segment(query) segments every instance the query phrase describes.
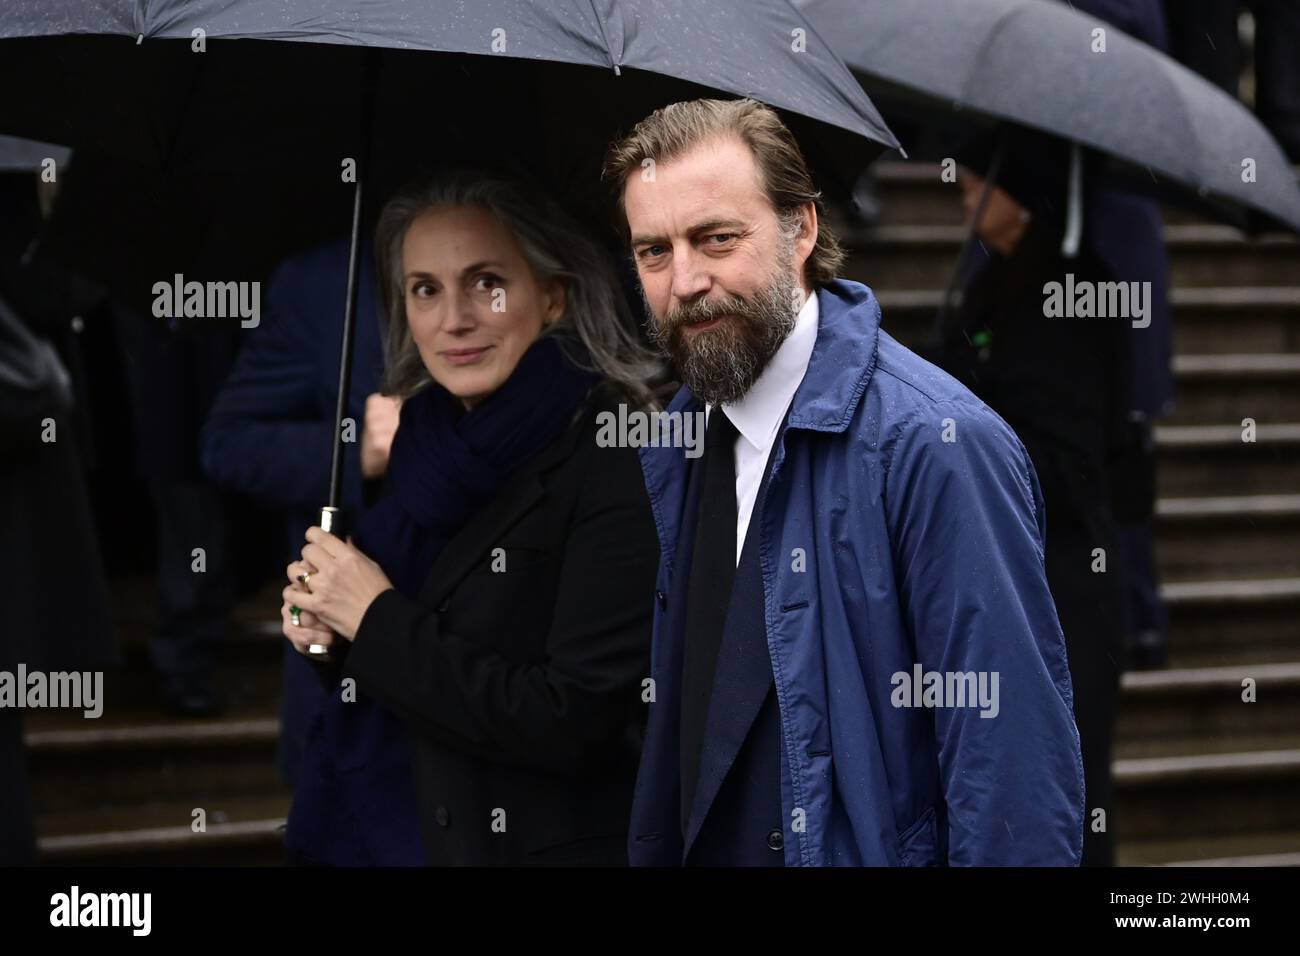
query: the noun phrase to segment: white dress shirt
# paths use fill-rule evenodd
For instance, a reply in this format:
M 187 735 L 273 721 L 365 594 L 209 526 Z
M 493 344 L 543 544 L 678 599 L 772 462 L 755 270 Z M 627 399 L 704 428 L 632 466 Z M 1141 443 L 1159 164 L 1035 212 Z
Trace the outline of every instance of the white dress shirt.
M 736 563 L 740 560 L 746 534 L 769 454 L 790 403 L 805 375 L 817 337 L 819 314 L 817 296 L 814 291 L 807 298 L 797 317 L 794 327 L 749 391 L 737 403 L 723 403 L 726 414 L 739 432 L 735 446 L 737 514 Z M 706 415 L 713 411 L 710 404 L 706 409 Z

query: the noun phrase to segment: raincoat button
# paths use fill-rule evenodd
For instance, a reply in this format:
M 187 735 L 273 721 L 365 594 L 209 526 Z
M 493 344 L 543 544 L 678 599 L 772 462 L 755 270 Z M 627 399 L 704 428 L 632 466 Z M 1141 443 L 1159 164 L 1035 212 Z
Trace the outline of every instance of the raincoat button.
M 774 851 L 779 851 L 783 850 L 784 844 L 783 831 L 774 829 L 770 831 L 767 837 L 767 844 L 770 849 Z

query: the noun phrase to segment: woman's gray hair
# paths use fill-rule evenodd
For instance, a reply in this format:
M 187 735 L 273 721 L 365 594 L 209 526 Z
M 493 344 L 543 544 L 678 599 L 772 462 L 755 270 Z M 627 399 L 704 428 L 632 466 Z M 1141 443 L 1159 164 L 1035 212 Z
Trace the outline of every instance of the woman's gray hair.
M 562 344 L 576 337 L 585 348 L 564 349 L 574 363 L 618 383 L 638 405 L 654 405 L 652 383 L 662 377 L 663 367 L 653 352 L 642 344 L 609 256 L 555 201 L 517 180 L 470 169 L 450 169 L 406 185 L 385 204 L 376 229 L 376 252 L 381 303 L 386 324 L 385 393 L 407 397 L 431 380 L 414 342 L 405 311 L 405 288 L 402 253 L 405 236 L 412 222 L 430 207 L 475 205 L 489 212 L 513 234 L 536 278 L 542 283 L 558 277 L 565 287 L 565 310 L 561 318 L 544 329 L 543 335 L 559 335 Z

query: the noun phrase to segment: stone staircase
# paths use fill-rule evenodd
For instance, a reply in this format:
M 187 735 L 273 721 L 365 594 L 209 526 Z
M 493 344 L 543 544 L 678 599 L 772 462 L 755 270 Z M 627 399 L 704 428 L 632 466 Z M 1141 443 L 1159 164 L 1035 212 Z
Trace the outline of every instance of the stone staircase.
M 1179 411 L 1159 429 L 1160 495 L 1157 520 L 1160 564 L 1172 622 L 1170 670 L 1125 675 L 1116 734 L 1117 834 L 1121 864 L 1300 865 L 1300 244 L 1286 240 L 1245 241 L 1231 230 L 1171 215 L 1169 233 L 1173 270 Z M 220 720 L 186 721 L 164 718 L 143 675 L 152 596 L 147 581 L 113 582 L 129 665 L 108 677 L 105 715 L 95 722 L 64 712 L 36 713 L 26 722 L 42 856 L 49 864 L 276 864 L 289 795 L 274 770 L 280 667 L 277 582 L 241 605 L 221 676 L 231 709 Z M 846 274 L 877 289 L 887 329 L 906 344 L 924 342 L 963 235 L 957 186 L 941 183 L 936 166 L 887 162 L 878 166 L 886 217 L 879 227 L 847 234 L 853 254 Z M 1241 419 L 1257 420 L 1257 442 L 1241 442 Z M 1257 703 L 1242 703 L 1242 679 L 1256 681 Z M 204 810 L 205 829 L 195 829 L 195 810 Z
M 1170 211 L 1165 229 L 1171 259 L 1178 408 L 1158 429 L 1159 495 L 1156 520 L 1158 560 L 1171 621 L 1169 670 L 1125 674 L 1116 733 L 1117 860 L 1124 865 L 1300 865 L 1300 242 L 1286 238 L 1244 239 L 1235 231 Z M 907 345 L 925 342 L 964 235 L 958 185 L 942 182 L 937 165 L 881 162 L 877 167 L 885 214 L 876 228 L 846 227 L 851 256 L 845 274 L 877 289 L 885 328 Z M 1255 443 L 1242 442 L 1244 418 L 1257 422 Z M 1255 681 L 1256 703 L 1242 702 L 1244 679 Z
M 278 582 L 239 604 L 218 677 L 229 706 L 221 718 L 206 720 L 171 718 L 164 713 L 149 675 L 146 647 L 154 598 L 149 580 L 113 581 L 113 599 L 127 659 L 122 670 L 106 673 L 103 717 L 87 721 L 74 711 L 33 712 L 25 724 L 41 858 L 49 865 L 249 865 L 281 863 L 282 826 L 292 797 L 276 771 L 275 754 L 279 730 L 281 640 L 274 615 L 280 604 Z

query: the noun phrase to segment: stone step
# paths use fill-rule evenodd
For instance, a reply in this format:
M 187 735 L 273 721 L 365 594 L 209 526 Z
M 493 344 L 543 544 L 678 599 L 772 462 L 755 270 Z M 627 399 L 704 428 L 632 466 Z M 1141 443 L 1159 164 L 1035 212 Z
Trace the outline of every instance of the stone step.
M 1289 662 L 1300 658 L 1300 577 L 1244 580 L 1213 580 L 1162 584 L 1161 592 L 1170 615 L 1169 653 L 1171 665 L 1178 668 L 1252 665 Z
M 27 731 L 26 737 L 33 801 L 39 812 L 64 813 L 92 805 L 109 807 L 161 800 L 201 800 L 273 793 L 283 788 L 275 760 L 280 722 L 273 716 L 195 721 L 179 720 L 116 726 Z
M 1118 841 L 1170 840 L 1300 831 L 1300 749 L 1277 750 L 1121 759 L 1114 762 L 1116 801 L 1116 834 Z
M 1160 839 L 1122 841 L 1117 846 L 1116 861 L 1119 866 L 1228 867 L 1300 867 L 1300 831 L 1276 832 L 1222 836 L 1199 836 L 1174 840 Z
M 943 182 L 941 166 L 935 162 L 879 161 L 872 168 L 881 200 L 882 224 L 950 224 L 962 221 L 962 193 L 958 182 Z
M 1200 224 L 1166 225 L 1165 238 L 1171 263 L 1171 283 L 1174 287 L 1283 286 L 1300 281 L 1300 240 L 1287 236 L 1267 236 L 1250 240 L 1231 227 Z M 946 289 L 967 231 L 962 225 L 885 225 L 873 227 L 849 227 L 840 238 L 849 253 L 843 271 L 844 276 L 881 289 Z
M 1300 353 L 1300 287 L 1241 286 L 1214 287 L 1176 287 L 1170 291 L 1173 310 L 1174 351 L 1181 357 L 1227 353 L 1257 354 Z M 915 348 L 930 342 L 943 290 L 938 287 L 928 289 L 882 288 L 876 291 L 882 310 L 882 326 L 904 345 Z
M 1251 751 L 1300 749 L 1300 660 L 1276 664 L 1244 664 L 1225 667 L 1187 668 L 1123 674 L 1115 735 L 1115 756 L 1124 759 Z M 1243 681 L 1253 680 L 1254 702 L 1245 702 Z
M 1159 425 L 1155 430 L 1159 460 L 1158 481 L 1161 498 L 1295 493 L 1300 486 L 1300 424 L 1293 423 L 1257 423 L 1254 442 L 1242 440 L 1247 431 L 1240 423 L 1213 425 Z
M 125 807 L 90 808 L 38 815 L 38 849 L 42 863 L 49 865 L 138 865 L 161 866 L 220 865 L 279 865 L 284 861 L 282 828 L 291 801 L 286 793 L 214 800 L 205 803 L 156 801 Z M 194 832 L 194 809 L 201 808 L 206 812 L 206 831 Z
M 281 654 L 279 642 L 256 617 L 266 611 L 255 601 L 240 606 L 236 616 L 239 624 L 220 648 L 217 684 L 226 705 L 221 717 L 199 720 L 174 717 L 164 710 L 157 680 L 148 666 L 144 639 L 148 632 L 148 606 L 132 605 L 117 615 L 126 665 L 104 673 L 102 717 L 87 720 L 80 711 L 56 710 L 33 711 L 24 715 L 24 733 L 36 812 L 66 812 L 85 807 L 118 807 L 146 801 L 242 796 L 275 791 L 282 786 L 276 767 L 281 691 Z
M 1167 419 L 1169 424 L 1208 424 L 1239 423 L 1246 417 L 1269 423 L 1300 421 L 1300 353 L 1229 354 L 1211 355 L 1175 355 L 1173 362 L 1177 391 L 1175 412 Z
M 1300 494 L 1160 499 L 1156 506 L 1156 552 L 1162 580 L 1169 582 L 1204 580 L 1210 578 L 1257 578 L 1283 575 L 1300 577 Z

